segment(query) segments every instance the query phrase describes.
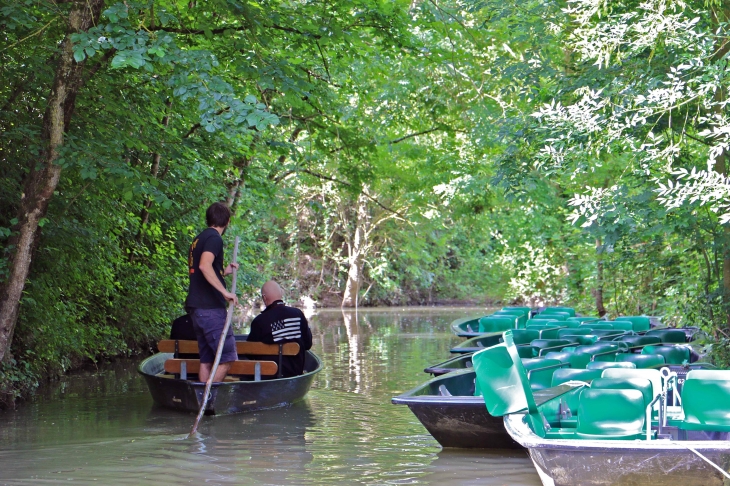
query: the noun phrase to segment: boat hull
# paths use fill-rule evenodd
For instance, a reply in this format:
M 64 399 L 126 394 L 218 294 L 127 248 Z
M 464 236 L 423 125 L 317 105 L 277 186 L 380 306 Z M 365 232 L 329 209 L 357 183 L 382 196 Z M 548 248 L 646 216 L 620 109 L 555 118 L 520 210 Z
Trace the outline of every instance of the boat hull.
M 521 448 L 506 432 L 501 418 L 491 416 L 487 411 L 482 397 L 459 397 L 455 400 L 426 400 L 406 402 L 400 402 L 393 398 L 393 403 L 405 403 L 433 437 L 443 448 L 469 448 L 495 449 Z
M 294 377 L 259 381 L 246 381 L 214 383 L 211 388 L 211 395 L 206 407 L 205 415 L 221 415 L 262 410 L 286 406 L 304 398 L 310 388 L 315 375 L 322 369 L 322 363 L 316 355 L 308 350 L 305 363 L 305 369 L 312 370 L 302 375 Z M 172 358 L 171 353 L 158 353 L 143 361 L 137 371 L 144 377 L 154 401 L 159 406 L 185 412 L 197 413 L 203 398 L 205 383 L 159 376 L 165 360 Z
M 502 418 L 490 415 L 481 396 L 474 396 L 474 385 L 475 373 L 473 369 L 463 369 L 436 377 L 403 394 L 392 398 L 392 403 L 406 405 L 443 448 L 453 448 L 507 449 L 520 447 L 505 430 Z M 535 399 L 539 404 L 552 399 L 563 389 L 535 390 Z
M 512 438 L 527 449 L 544 485 L 548 486 L 579 485 L 631 485 L 642 486 L 675 484 L 685 486 L 703 486 L 726 485 L 728 480 L 721 472 L 698 454 L 703 456 L 726 471 L 730 471 L 730 440 L 698 440 L 680 441 L 658 440 L 653 441 L 585 440 L 542 439 L 532 432 L 524 421 L 524 414 L 514 414 L 504 417 L 505 428 Z

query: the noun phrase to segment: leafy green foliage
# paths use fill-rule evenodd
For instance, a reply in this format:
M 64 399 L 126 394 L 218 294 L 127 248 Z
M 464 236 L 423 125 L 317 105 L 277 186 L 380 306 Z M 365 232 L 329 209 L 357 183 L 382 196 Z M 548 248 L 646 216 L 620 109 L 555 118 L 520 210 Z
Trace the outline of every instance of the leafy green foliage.
M 541 304 L 565 302 L 593 315 L 602 304 L 610 315 L 645 313 L 662 315 L 668 323 L 701 326 L 712 335 L 728 319 L 722 279 L 726 240 L 726 155 L 725 60 L 714 49 L 725 37 L 724 15 L 713 2 L 675 3 L 663 10 L 628 2 L 571 2 L 569 6 L 541 1 L 332 2 L 127 0 L 106 2 L 100 23 L 72 37 L 74 61 L 84 64 L 84 77 L 57 161 L 63 173 L 39 231 L 31 272 L 21 305 L 13 346 L 13 364 L 3 363 L 0 386 L 16 390 L 87 360 L 139 351 L 166 333 L 169 322 L 181 313 L 186 284 L 185 255 L 190 239 L 201 229 L 204 208 L 213 201 L 227 200 L 235 212 L 228 235 L 241 234 L 239 290 L 250 305 L 262 280 L 275 276 L 295 298 L 310 298 L 322 305 L 339 305 L 353 268 L 360 271 L 358 298 L 361 305 L 496 301 Z M 0 285 L 9 278 L 7 262 L 27 175 L 37 168 L 46 98 L 55 78 L 57 46 L 65 34 L 70 5 L 0 0 L 0 75 L 9 82 L 0 84 Z

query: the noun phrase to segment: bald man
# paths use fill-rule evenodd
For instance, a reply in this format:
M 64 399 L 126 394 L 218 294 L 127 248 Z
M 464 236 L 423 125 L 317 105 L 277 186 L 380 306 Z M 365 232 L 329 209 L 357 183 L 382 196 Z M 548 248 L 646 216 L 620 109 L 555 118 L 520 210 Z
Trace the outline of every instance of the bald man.
M 289 377 L 303 374 L 305 361 L 305 351 L 311 349 L 312 343 L 312 336 L 307 320 L 301 310 L 293 307 L 286 306 L 283 301 L 283 292 L 279 284 L 272 280 L 265 283 L 261 290 L 261 296 L 267 308 L 251 322 L 251 330 L 247 340 L 272 344 L 296 342 L 300 345 L 300 350 L 297 356 L 283 356 L 282 361 L 282 377 Z M 258 359 L 278 360 L 278 356 L 258 357 Z

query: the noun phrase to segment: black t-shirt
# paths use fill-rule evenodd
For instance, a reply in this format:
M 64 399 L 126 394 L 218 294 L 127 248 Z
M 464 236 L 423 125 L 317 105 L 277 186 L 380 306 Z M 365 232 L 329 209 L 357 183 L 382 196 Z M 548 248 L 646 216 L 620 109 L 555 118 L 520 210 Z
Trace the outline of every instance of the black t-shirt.
M 202 252 L 211 252 L 214 256 L 213 269 L 221 284 L 225 287 L 223 276 L 223 241 L 218 231 L 212 228 L 207 228 L 194 239 L 189 250 L 189 288 L 186 303 L 186 308 L 193 309 L 203 309 L 226 308 L 226 301 L 222 294 L 213 287 L 205 278 L 199 267 Z
M 297 342 L 300 346 L 300 350 L 297 356 L 282 356 L 282 377 L 298 376 L 304 373 L 305 351 L 312 348 L 312 335 L 307 320 L 302 311 L 296 308 L 286 306 L 282 301 L 278 300 L 271 304 L 251 322 L 251 330 L 246 341 L 261 342 L 268 344 L 275 344 L 291 342 Z M 278 356 L 252 356 L 251 359 L 268 360 L 278 362 Z

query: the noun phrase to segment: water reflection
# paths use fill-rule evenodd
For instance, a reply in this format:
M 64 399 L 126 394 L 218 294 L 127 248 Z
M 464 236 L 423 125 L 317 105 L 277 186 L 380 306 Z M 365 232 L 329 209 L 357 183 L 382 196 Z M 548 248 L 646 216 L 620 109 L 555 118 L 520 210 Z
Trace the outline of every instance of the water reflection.
M 460 340 L 447 332 L 450 320 L 476 313 L 473 309 L 390 309 L 353 312 L 325 311 L 311 318 L 315 349 L 327 366 L 318 376 L 307 400 L 285 409 L 221 417 L 205 417 L 195 439 L 185 439 L 195 417 L 154 407 L 142 379 L 134 372 L 136 361 L 122 361 L 93 372 L 78 373 L 44 389 L 33 402 L 22 405 L 18 410 L 0 413 L 0 484 L 32 484 L 61 481 L 143 484 L 209 483 L 214 484 L 482 484 L 539 485 L 539 481 L 526 454 L 521 451 L 496 452 L 442 451 L 407 408 L 390 405 L 390 396 L 412 388 L 427 378 L 422 368 L 448 357 L 450 348 Z

